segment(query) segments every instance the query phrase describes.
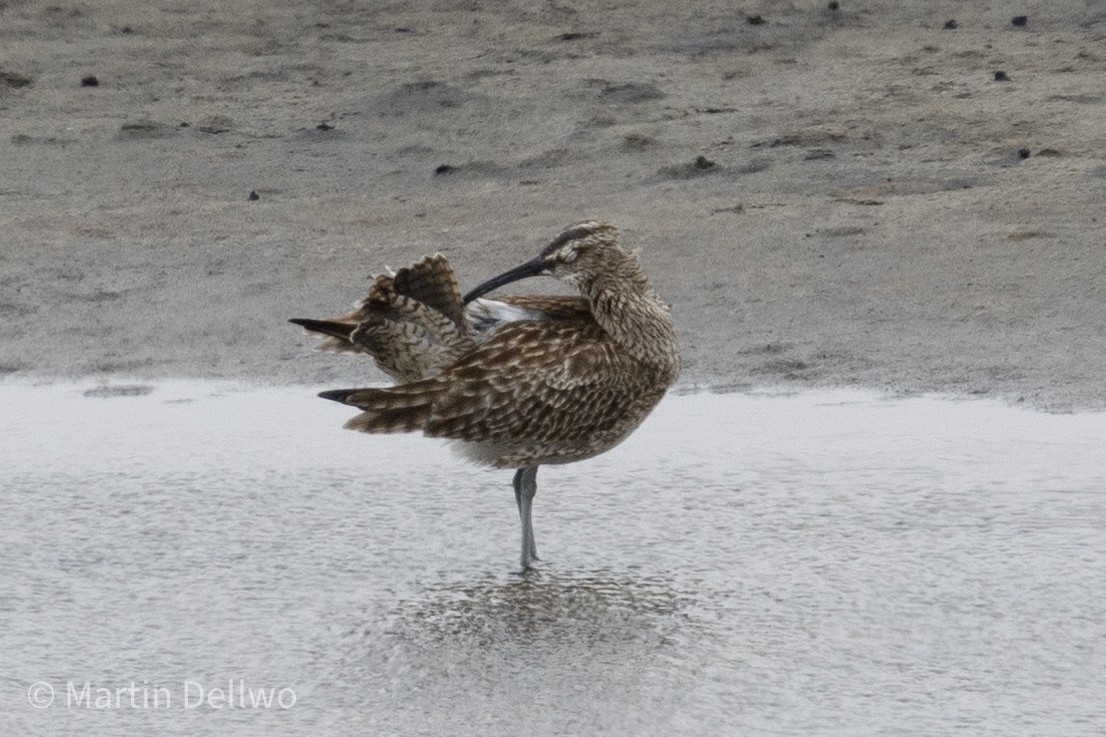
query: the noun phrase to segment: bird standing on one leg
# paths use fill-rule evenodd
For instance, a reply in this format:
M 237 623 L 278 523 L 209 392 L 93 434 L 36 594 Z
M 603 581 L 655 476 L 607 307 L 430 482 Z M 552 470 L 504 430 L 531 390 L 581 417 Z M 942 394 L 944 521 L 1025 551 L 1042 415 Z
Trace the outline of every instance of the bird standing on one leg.
M 588 459 L 619 444 L 644 420 L 679 374 L 679 354 L 669 309 L 656 295 L 638 264 L 636 253 L 622 249 L 615 226 L 588 220 L 564 230 L 533 259 L 478 286 L 461 299 L 452 270 L 442 256 L 428 257 L 390 277 L 377 277 L 368 297 L 354 312 L 328 320 L 292 320 L 308 329 L 328 336 L 320 348 L 368 352 L 400 384 L 394 387 L 326 391 L 319 396 L 362 409 L 345 427 L 371 433 L 422 431 L 426 435 L 460 441 L 458 449 L 472 461 L 499 468 L 515 468 L 514 487 L 522 528 L 521 564 L 525 571 L 537 557 L 531 518 L 538 466 Z M 581 296 L 508 296 L 493 301 L 482 296 L 515 280 L 546 274 L 578 288 Z

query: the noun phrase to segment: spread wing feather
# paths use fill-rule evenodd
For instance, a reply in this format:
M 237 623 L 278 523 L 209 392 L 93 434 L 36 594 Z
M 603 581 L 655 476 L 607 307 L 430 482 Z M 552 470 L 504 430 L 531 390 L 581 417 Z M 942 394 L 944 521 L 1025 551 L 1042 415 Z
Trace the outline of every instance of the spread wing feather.
M 450 319 L 460 332 L 467 332 L 468 328 L 460 289 L 453 270 L 445 257 L 439 253 L 432 256 L 427 256 L 411 266 L 398 270 L 393 278 L 394 289 L 397 294 L 412 299 L 433 309 Z
M 368 353 L 385 373 L 400 382 L 409 382 L 435 375 L 469 350 L 474 343 L 464 311 L 461 295 L 452 269 L 444 256 L 436 253 L 397 271 L 394 276 L 380 275 L 374 278 L 367 297 L 346 314 L 322 320 L 295 319 L 291 321 L 325 337 L 317 344 L 321 350 Z

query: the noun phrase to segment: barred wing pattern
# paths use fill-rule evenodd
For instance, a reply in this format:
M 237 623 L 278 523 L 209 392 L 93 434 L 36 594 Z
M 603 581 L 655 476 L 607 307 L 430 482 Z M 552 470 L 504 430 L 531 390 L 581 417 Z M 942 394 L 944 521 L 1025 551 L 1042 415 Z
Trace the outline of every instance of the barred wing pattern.
M 411 266 L 400 269 L 394 276 L 380 275 L 374 278 L 367 297 L 347 314 L 321 320 L 297 320 L 293 322 L 324 336 L 317 346 L 319 350 L 367 353 L 373 357 L 378 367 L 398 382 L 415 381 L 438 373 L 473 348 L 474 341 L 465 318 L 461 295 L 453 270 L 443 255 L 426 256 Z
M 625 417 L 642 416 L 658 402 L 664 390 L 647 370 L 619 351 L 594 320 L 551 320 L 509 323 L 437 377 L 387 389 L 338 390 L 326 396 L 365 410 L 347 423 L 347 427 L 367 432 L 401 432 L 421 429 L 428 436 L 461 440 L 473 444 L 468 454 L 472 459 L 507 469 L 547 463 L 566 463 L 599 454 L 624 438 L 638 423 L 625 423 Z

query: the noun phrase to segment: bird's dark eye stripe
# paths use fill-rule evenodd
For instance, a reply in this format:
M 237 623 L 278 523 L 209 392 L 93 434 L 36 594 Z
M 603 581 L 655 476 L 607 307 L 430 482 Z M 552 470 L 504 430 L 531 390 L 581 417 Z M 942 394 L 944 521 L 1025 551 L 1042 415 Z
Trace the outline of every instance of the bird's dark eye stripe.
M 590 227 L 577 227 L 564 231 L 540 252 L 542 257 L 548 256 L 560 249 L 562 246 L 571 241 L 581 239 L 586 237 L 594 232 L 594 228 Z
M 581 232 L 577 229 L 565 231 L 552 241 L 542 250 L 541 255 L 544 257 L 552 254 L 559 250 L 566 243 L 580 236 Z
M 553 239 L 549 246 L 544 247 L 541 254 L 542 258 L 549 256 L 570 241 L 588 237 L 603 229 L 603 225 L 598 225 L 593 222 L 587 222 L 587 224 L 577 226 L 573 228 L 569 228 Z
M 569 241 L 576 240 L 586 237 L 592 231 L 585 228 L 574 228 L 571 230 L 565 230 L 561 235 L 554 238 L 550 245 L 542 249 L 542 257 L 550 256 L 557 251 Z

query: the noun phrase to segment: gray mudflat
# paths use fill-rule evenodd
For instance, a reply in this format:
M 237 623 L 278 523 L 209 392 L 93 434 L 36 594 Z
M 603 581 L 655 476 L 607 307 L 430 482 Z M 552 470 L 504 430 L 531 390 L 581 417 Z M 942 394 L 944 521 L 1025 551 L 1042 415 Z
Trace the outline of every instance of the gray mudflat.
M 381 378 L 367 363 L 316 355 L 286 317 L 330 315 L 362 295 L 369 274 L 439 250 L 449 255 L 466 286 L 527 258 L 562 227 L 583 218 L 619 223 L 674 309 L 686 356 L 685 383 L 741 388 L 764 384 L 843 385 L 995 395 L 1054 409 L 1106 406 L 1106 262 L 1101 219 L 1106 199 L 1105 13 L 1086 2 L 1021 2 L 1025 25 L 1011 23 L 1012 11 L 956 2 L 825 2 L 727 4 L 651 2 L 593 6 L 415 3 L 148 3 L 109 1 L 83 4 L 0 3 L 0 373 L 28 376 L 230 377 L 266 382 L 347 382 Z

